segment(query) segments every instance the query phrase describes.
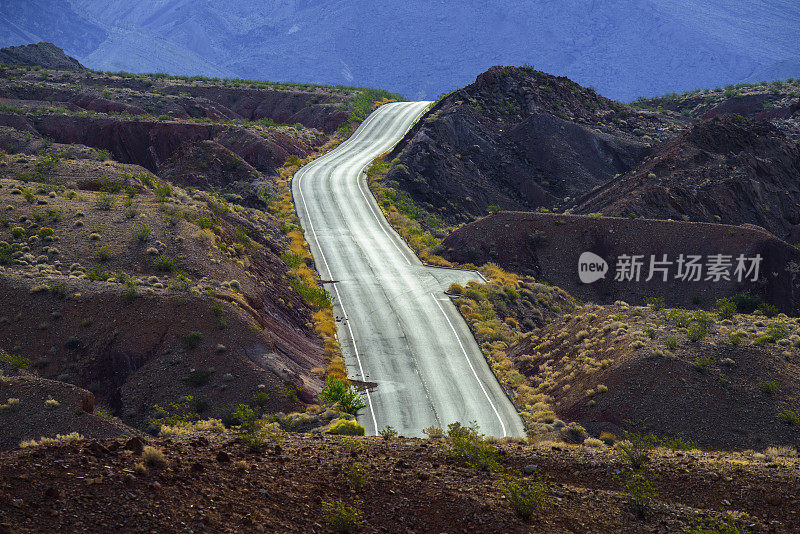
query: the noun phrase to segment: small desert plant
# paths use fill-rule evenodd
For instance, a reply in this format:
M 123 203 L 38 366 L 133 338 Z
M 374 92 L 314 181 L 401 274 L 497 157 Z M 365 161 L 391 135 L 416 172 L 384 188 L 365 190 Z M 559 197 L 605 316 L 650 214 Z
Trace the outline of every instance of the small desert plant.
M 158 202 L 165 202 L 168 197 L 172 195 L 172 188 L 170 184 L 162 181 L 154 184 L 153 189 L 154 194 Z
M 789 335 L 789 331 L 785 325 L 778 323 L 772 323 L 767 328 L 767 332 L 760 336 L 754 342 L 759 345 L 764 345 L 770 343 L 774 343 L 779 340 L 785 338 Z
M 612 433 L 604 431 L 599 434 L 599 439 L 605 443 L 606 445 L 611 446 L 615 444 L 617 440 L 617 436 Z
M 145 242 L 149 240 L 152 234 L 150 226 L 144 223 L 139 223 L 141 224 L 134 225 L 133 229 L 134 235 L 139 242 Z
M 32 364 L 31 360 L 25 357 L 20 355 L 10 354 L 6 354 L 0 353 L 0 361 L 12 367 L 17 368 L 21 368 L 25 369 L 30 368 Z
M 635 469 L 629 465 L 623 468 L 617 476 L 621 483 L 623 494 L 627 497 L 629 506 L 634 513 L 640 518 L 646 518 L 652 507 L 652 501 L 658 497 L 658 489 L 656 481 L 657 477 L 655 473 L 646 468 Z
M 30 447 L 54 445 L 64 443 L 68 443 L 76 441 L 81 441 L 85 437 L 77 432 L 73 432 L 68 434 L 57 434 L 54 438 L 46 437 L 42 437 L 38 440 L 28 440 L 20 442 L 20 448 L 26 448 Z
M 727 334 L 727 341 L 732 345 L 736 346 L 741 345 L 746 336 L 746 332 L 740 330 L 736 330 L 738 331 L 731 332 Z
M 763 379 L 759 379 L 757 380 L 761 393 L 765 395 L 771 395 L 777 392 L 778 388 L 777 384 L 773 380 Z
M 112 245 L 104 245 L 106 246 L 99 247 L 96 251 L 96 256 L 98 261 L 103 262 L 108 262 L 113 258 L 114 248 Z
M 626 433 L 624 440 L 616 443 L 617 454 L 620 460 L 627 466 L 635 470 L 643 469 L 650 460 L 650 453 L 654 446 L 653 441 L 649 436 L 637 433 Z
M 116 195 L 109 193 L 100 193 L 96 200 L 95 206 L 99 209 L 105 211 L 111 210 L 116 202 Z
M 320 394 L 320 399 L 325 403 L 338 406 L 344 412 L 354 415 L 367 406 L 361 393 L 354 387 L 343 380 L 331 376 L 326 382 Z
M 780 422 L 787 424 L 791 426 L 800 426 L 800 415 L 796 412 L 789 409 L 784 409 L 779 413 L 778 418 Z
M 176 264 L 175 260 L 171 257 L 163 254 L 159 254 L 153 261 L 154 266 L 157 270 L 165 272 L 170 272 L 174 270 Z
M 144 446 L 142 453 L 142 460 L 146 466 L 154 468 L 162 468 L 166 466 L 167 462 L 166 456 L 161 450 L 151 446 Z
M 329 427 L 328 432 L 329 434 L 338 435 L 363 436 L 365 433 L 365 429 L 357 421 L 344 419 L 338 419 Z
M 327 501 L 322 503 L 324 519 L 327 525 L 336 532 L 343 533 L 351 533 L 360 527 L 364 522 L 362 513 L 356 506 L 348 506 L 341 501 Z
M 693 360 L 692 365 L 696 370 L 704 373 L 708 371 L 713 365 L 713 361 L 709 357 L 705 356 L 698 356 Z
M 343 467 L 343 471 L 353 489 L 357 491 L 363 487 L 367 480 L 365 474 L 363 465 L 361 462 L 353 461 Z
M 794 447 L 790 445 L 783 445 L 781 446 L 777 446 L 769 447 L 765 450 L 764 455 L 771 458 L 781 457 L 790 458 L 794 458 L 798 457 L 798 450 Z
M 534 513 L 542 509 L 546 503 L 546 498 L 549 488 L 547 481 L 539 477 L 524 478 L 516 476 L 506 476 L 500 485 L 506 498 L 517 515 L 524 520 L 528 520 L 532 517 Z
M 391 426 L 386 426 L 385 428 L 379 431 L 379 435 L 386 441 L 389 441 L 397 437 L 398 435 L 397 431 Z
M 448 425 L 449 446 L 444 450 L 453 463 L 481 470 L 495 470 L 500 468 L 498 450 L 487 442 L 483 435 L 479 434 L 479 429 L 476 423 L 472 423 L 468 426 L 464 426 L 457 422 Z
M 725 519 L 719 519 L 699 520 L 697 524 L 690 533 L 692 534 L 740 534 L 741 531 L 737 525 L 733 516 L 728 514 Z
M 661 297 L 652 297 L 648 298 L 646 302 L 649 307 L 656 311 L 661 310 L 665 308 L 665 300 Z
M 727 298 L 717 299 L 715 306 L 715 310 L 718 316 L 722 319 L 731 319 L 737 312 L 737 307 L 735 302 Z
M 192 349 L 198 346 L 202 340 L 203 336 L 202 332 L 196 331 L 191 331 L 181 336 L 181 341 L 184 347 L 188 350 Z

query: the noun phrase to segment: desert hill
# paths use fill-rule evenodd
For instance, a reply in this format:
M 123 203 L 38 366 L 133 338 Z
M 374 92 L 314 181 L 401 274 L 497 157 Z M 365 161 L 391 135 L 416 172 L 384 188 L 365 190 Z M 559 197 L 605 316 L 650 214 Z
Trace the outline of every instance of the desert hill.
M 62 49 L 51 43 L 45 42 L 40 43 L 20 46 L 15 46 L 4 48 L 0 48 L 0 63 L 21 66 L 36 66 L 45 68 L 58 69 L 86 70 L 84 66 L 74 58 L 66 55 Z

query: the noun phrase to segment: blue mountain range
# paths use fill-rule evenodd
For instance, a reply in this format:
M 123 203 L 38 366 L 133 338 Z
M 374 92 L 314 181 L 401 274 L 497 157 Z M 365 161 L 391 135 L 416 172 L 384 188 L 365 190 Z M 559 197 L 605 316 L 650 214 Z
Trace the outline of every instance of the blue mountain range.
M 477 74 L 496 64 L 525 64 L 590 85 L 606 96 L 623 100 L 697 88 L 800 76 L 800 2 L 796 0 L 402 0 L 230 0 L 223 2 L 205 0 L 0 0 L 0 46 L 51 41 L 92 69 L 156 72 L 333 84 L 374 86 L 398 92 L 411 99 L 428 98 L 472 82 Z

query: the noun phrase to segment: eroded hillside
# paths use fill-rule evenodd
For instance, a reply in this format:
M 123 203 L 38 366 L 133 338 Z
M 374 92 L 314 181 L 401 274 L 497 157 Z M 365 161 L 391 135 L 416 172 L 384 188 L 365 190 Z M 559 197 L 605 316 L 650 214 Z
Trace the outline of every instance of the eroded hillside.
M 296 411 L 315 403 L 325 377 L 344 375 L 329 298 L 319 286 L 311 257 L 296 219 L 287 182 L 300 165 L 337 145 L 387 93 L 378 91 L 73 70 L 55 70 L 0 65 L 0 341 L 2 373 L 20 376 L 18 403 L 26 414 L 34 406 L 56 416 L 71 404 L 48 412 L 24 380 L 33 380 L 41 391 L 62 382 L 85 388 L 91 401 L 77 430 L 99 438 L 110 434 L 86 430 L 95 419 L 97 429 L 127 428 L 122 422 L 157 433 L 164 417 L 238 419 L 230 414 L 238 406 L 252 406 L 259 415 Z M 70 421 L 50 417 L 26 439 L 63 434 Z M 96 405 L 118 424 L 110 426 L 94 416 Z M 21 438 L 18 430 L 3 439 L 3 447 L 15 446 Z

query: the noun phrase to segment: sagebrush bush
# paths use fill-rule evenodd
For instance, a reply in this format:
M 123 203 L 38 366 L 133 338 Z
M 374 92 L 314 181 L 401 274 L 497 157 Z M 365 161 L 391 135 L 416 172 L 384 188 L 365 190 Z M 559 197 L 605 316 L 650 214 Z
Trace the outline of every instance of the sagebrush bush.
M 546 497 L 549 490 L 549 487 L 545 479 L 538 477 L 524 478 L 516 476 L 506 476 L 500 485 L 508 501 L 515 512 L 522 519 L 527 521 L 532 517 L 534 513 L 542 509 L 546 503 Z
M 479 434 L 479 428 L 475 422 L 468 426 L 463 426 L 457 422 L 448 425 L 449 446 L 444 451 L 453 463 L 485 471 L 500 469 L 499 454 L 496 448 L 487 442 L 483 435 Z
M 156 448 L 151 446 L 144 446 L 142 453 L 142 460 L 146 466 L 154 468 L 162 468 L 166 466 L 167 460 L 165 455 L 162 450 Z
M 323 513 L 326 524 L 336 532 L 343 533 L 349 533 L 353 532 L 361 526 L 364 522 L 362 513 L 357 507 L 345 505 L 342 501 L 327 501 L 323 502 Z
M 340 435 L 361 436 L 365 435 L 365 431 L 364 427 L 354 420 L 342 419 L 338 419 L 329 427 L 328 432 L 329 434 Z

